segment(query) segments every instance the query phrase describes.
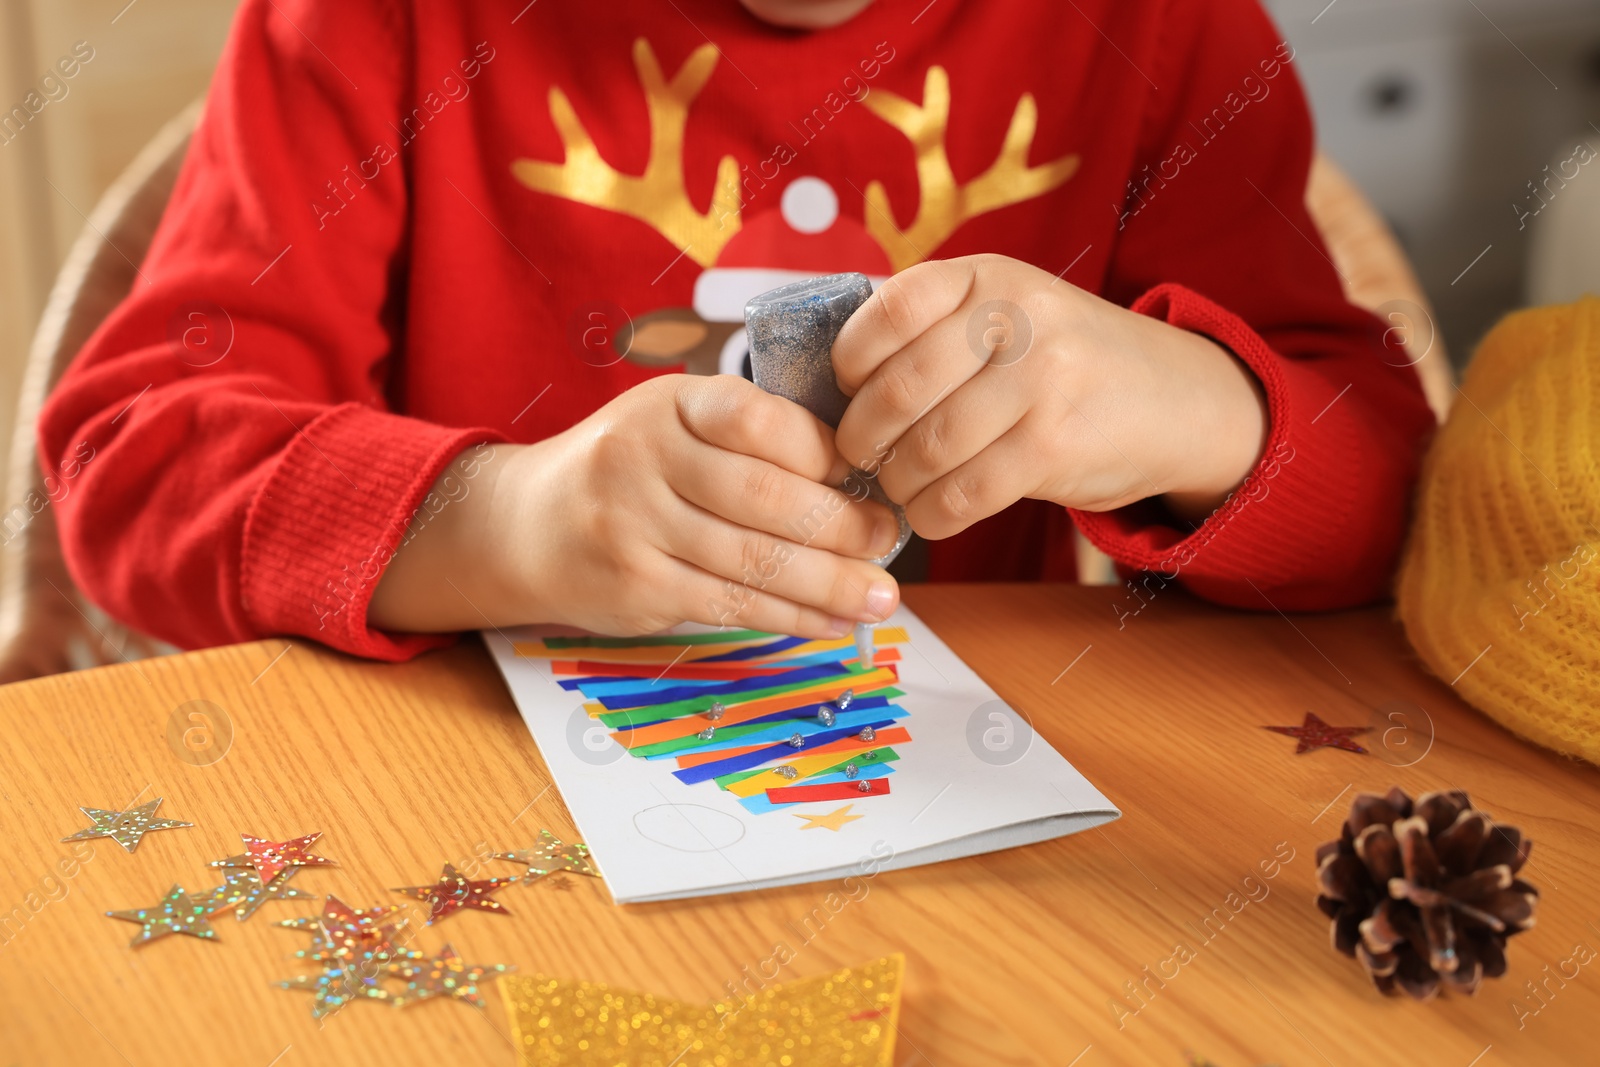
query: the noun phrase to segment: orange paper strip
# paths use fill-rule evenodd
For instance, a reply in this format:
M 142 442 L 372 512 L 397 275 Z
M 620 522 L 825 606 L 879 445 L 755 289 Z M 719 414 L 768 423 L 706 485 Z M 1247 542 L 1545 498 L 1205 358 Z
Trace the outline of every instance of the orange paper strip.
M 749 702 L 728 704 L 723 718 L 713 724 L 700 713 L 648 726 L 614 732 L 611 736 L 625 747 L 634 747 L 690 736 L 712 724 L 720 728 L 736 725 L 772 712 L 833 699 L 848 689 L 864 692 L 894 684 L 898 680 L 895 672 L 888 668 L 879 668 L 847 678 Z
M 904 728 L 879 728 L 873 741 L 863 741 L 857 736 L 842 738 L 819 747 L 804 750 L 805 755 L 844 752 L 882 747 L 911 741 L 908 731 Z M 720 760 L 774 746 L 775 742 L 768 741 L 762 744 L 745 747 L 693 753 L 675 758 L 680 769 Z

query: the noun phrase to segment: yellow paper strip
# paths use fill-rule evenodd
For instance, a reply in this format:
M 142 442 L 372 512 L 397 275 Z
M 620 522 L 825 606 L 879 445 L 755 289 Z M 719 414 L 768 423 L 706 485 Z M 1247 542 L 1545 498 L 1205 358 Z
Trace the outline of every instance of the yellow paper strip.
M 767 789 L 803 784 L 802 779 L 849 760 L 851 753 L 835 751 L 831 753 L 821 753 L 784 761 L 781 765 L 794 767 L 799 773 L 798 778 L 791 780 L 779 774 L 774 770 L 768 770 L 730 784 L 725 791 L 740 797 L 749 797 L 762 793 Z

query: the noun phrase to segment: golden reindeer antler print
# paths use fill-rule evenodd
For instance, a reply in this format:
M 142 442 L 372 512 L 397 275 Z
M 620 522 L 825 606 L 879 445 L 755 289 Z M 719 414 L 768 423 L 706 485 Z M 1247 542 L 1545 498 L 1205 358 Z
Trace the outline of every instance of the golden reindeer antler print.
M 1018 100 L 999 155 L 987 170 L 963 186 L 956 183 L 944 145 L 949 119 L 950 94 L 948 76 L 941 66 L 931 66 L 926 75 L 922 106 L 883 90 L 875 90 L 862 100 L 869 110 L 904 134 L 914 146 L 920 198 L 916 216 L 905 230 L 898 229 L 884 186 L 876 180 L 866 188 L 866 229 L 888 255 L 895 272 L 926 259 L 965 221 L 993 210 L 1042 195 L 1069 180 L 1081 163 L 1076 153 L 1033 168 L 1026 161 L 1037 127 L 1037 106 L 1031 94 L 1025 93 Z
M 648 42 L 643 37 L 634 41 L 634 61 L 646 96 L 651 137 L 648 161 L 642 176 L 621 174 L 602 159 L 564 92 L 553 85 L 549 92 L 549 109 L 566 151 L 563 164 L 518 158 L 511 166 L 514 176 L 531 189 L 635 217 L 646 222 L 703 267 L 712 266 L 725 243 L 740 229 L 739 167 L 733 156 L 724 156 L 719 163 L 711 203 L 704 215 L 696 211 L 686 192 L 683 169 L 684 134 L 689 105 L 705 85 L 720 55 L 710 42 L 695 50 L 668 83 Z

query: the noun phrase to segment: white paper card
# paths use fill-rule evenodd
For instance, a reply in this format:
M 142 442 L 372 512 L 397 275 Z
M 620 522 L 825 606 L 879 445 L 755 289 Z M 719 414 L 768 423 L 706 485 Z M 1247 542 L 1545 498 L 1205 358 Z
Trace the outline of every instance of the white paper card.
M 617 903 L 660 901 L 842 878 L 871 858 L 877 871 L 908 867 L 1030 844 L 1104 824 L 1121 813 L 1018 715 L 904 605 L 884 625 L 905 628 L 896 702 L 911 714 L 895 724 L 909 729 L 912 740 L 899 746 L 889 795 L 862 797 L 837 828 L 812 825 L 804 816 L 827 815 L 853 802 L 844 800 L 786 805 L 771 813 L 753 814 L 711 781 L 687 785 L 673 776 L 676 761 L 634 758 L 583 710 L 584 696 L 556 685 L 546 660 L 519 657 L 512 644 L 557 632 L 539 627 L 482 633 L 591 853 Z M 686 626 L 680 632 L 706 632 L 708 627 Z

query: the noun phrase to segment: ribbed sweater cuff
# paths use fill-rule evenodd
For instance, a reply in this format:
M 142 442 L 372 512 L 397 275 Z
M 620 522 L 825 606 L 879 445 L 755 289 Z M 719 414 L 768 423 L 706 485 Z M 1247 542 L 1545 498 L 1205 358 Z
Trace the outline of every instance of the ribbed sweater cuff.
M 1214 340 L 1237 356 L 1261 382 L 1268 406 L 1269 434 L 1261 460 L 1227 501 L 1191 533 L 1179 530 L 1152 500 L 1106 513 L 1071 511 L 1084 535 L 1121 566 L 1181 580 L 1196 594 L 1216 602 L 1260 609 L 1328 607 L 1330 596 L 1326 586 L 1328 556 L 1348 554 L 1324 543 L 1339 534 L 1329 517 L 1347 515 L 1357 505 L 1362 472 L 1356 425 L 1338 403 L 1328 406 L 1329 383 L 1307 365 L 1281 357 L 1240 318 L 1183 286 L 1168 284 L 1149 290 L 1131 308 Z M 1361 604 L 1382 593 L 1385 568 L 1377 564 L 1362 571 L 1373 576 L 1370 589 L 1360 581 L 1340 590 L 1332 599 Z
M 448 428 L 350 403 L 329 409 L 295 435 L 251 504 L 244 531 L 240 598 L 257 632 L 303 636 L 361 657 L 397 661 L 452 642 L 451 635 L 390 634 L 368 628 L 367 609 L 374 589 L 434 482 L 455 457 L 476 443 L 504 440 L 494 430 Z

